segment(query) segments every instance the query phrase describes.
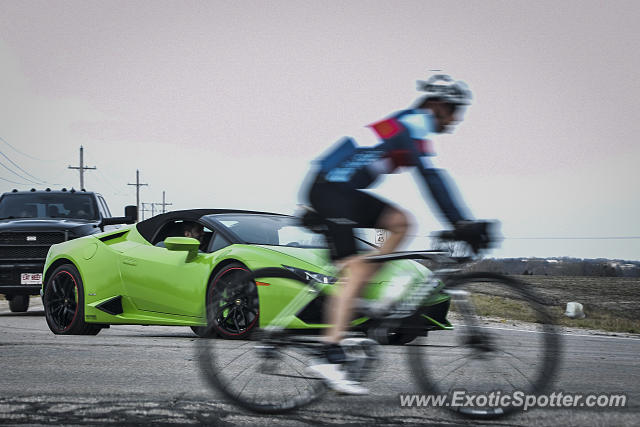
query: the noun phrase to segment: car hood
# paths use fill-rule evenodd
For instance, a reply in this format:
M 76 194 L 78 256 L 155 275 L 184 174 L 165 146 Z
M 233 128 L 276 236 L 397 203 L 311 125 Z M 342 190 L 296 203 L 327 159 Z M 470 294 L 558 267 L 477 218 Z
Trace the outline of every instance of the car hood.
M 331 264 L 329 258 L 329 252 L 327 249 L 311 248 L 304 248 L 280 246 L 262 245 L 257 245 L 263 248 L 289 256 L 318 267 L 317 272 L 328 275 L 335 274 L 335 269 Z M 385 263 L 385 269 L 388 273 L 394 274 L 401 271 L 405 272 L 422 273 L 429 271 L 417 262 L 410 260 L 398 260 Z
M 261 248 L 289 256 L 318 267 L 322 271 L 317 271 L 323 273 L 328 273 L 332 268 L 329 258 L 329 253 L 327 249 L 315 248 L 304 248 L 280 246 L 262 245 L 257 245 Z
M 81 229 L 84 231 L 90 231 L 87 229 L 95 229 L 94 225 L 98 223 L 94 221 L 73 220 L 65 219 L 46 219 L 10 219 L 0 220 L 0 232 L 5 231 L 76 231 Z M 86 232 L 82 234 L 92 234 Z

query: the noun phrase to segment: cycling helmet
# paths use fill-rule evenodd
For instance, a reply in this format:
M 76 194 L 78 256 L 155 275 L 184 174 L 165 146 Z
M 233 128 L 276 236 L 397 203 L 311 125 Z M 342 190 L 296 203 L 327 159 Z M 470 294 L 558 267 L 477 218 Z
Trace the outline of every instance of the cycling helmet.
M 436 98 L 449 103 L 457 105 L 467 105 L 471 104 L 472 94 L 466 83 L 460 81 L 456 81 L 448 75 L 442 74 L 437 74 L 432 76 L 426 81 L 417 81 L 418 90 L 425 92 L 428 98 Z

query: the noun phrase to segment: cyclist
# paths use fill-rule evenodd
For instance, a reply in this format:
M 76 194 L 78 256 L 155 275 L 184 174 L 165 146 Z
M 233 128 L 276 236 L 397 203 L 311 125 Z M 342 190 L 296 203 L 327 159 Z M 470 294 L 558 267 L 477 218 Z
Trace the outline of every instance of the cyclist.
M 425 92 L 412 108 L 400 111 L 367 127 L 362 136 L 343 138 L 317 161 L 310 174 L 312 183 L 306 192 L 309 203 L 322 218 L 329 220 L 326 233 L 332 260 L 340 269 L 340 291 L 327 302 L 324 309 L 327 322 L 332 326 L 326 331 L 323 357 L 308 368 L 320 376 L 335 390 L 347 394 L 367 394 L 368 390 L 355 381 L 349 380 L 341 364 L 348 360 L 339 344 L 353 314 L 353 302 L 381 265 L 366 262 L 363 255 L 357 253 L 353 229 L 358 227 L 386 229 L 390 234 L 378 252 L 384 255 L 394 251 L 403 240 L 410 225 L 409 217 L 402 210 L 362 190 L 370 187 L 380 175 L 394 172 L 398 167 L 414 167 L 419 173 L 426 194 L 431 196 L 448 222 L 457 230 L 463 230 L 465 235 L 477 243 L 489 241 L 486 232 L 474 226 L 441 171 L 433 167 L 429 157 L 434 155 L 431 145 L 431 135 L 450 131 L 462 118 L 462 109 L 470 103 L 472 95 L 466 84 L 447 75 L 438 74 L 419 82 L 419 90 Z M 309 225 L 311 214 L 306 217 L 305 224 Z

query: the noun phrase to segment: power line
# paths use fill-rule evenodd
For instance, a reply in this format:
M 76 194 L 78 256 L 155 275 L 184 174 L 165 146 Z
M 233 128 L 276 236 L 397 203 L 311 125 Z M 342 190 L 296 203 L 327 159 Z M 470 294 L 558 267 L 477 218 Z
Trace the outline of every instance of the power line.
M 105 183 L 112 189 L 113 193 L 113 195 L 126 197 L 127 195 L 123 192 L 117 189 L 116 187 L 108 176 L 104 174 L 101 170 L 97 170 L 98 175 L 102 180 Z
M 49 160 L 45 160 L 34 157 L 19 150 L 4 139 L 5 138 L 0 137 L 0 141 L 2 141 L 3 142 L 14 150 L 22 155 L 31 159 L 43 162 L 47 162 Z
M 31 180 L 20 175 L 16 172 L 11 169 L 1 162 L 0 161 L 0 166 L 1 166 L 13 174 L 19 177 L 19 178 L 29 182 L 33 184 L 37 184 L 37 183 Z M 22 184 L 27 184 L 25 183 L 19 183 Z
M 598 236 L 600 237 L 593 236 L 595 237 L 508 237 L 510 238 L 505 237 L 505 239 L 514 240 L 625 240 L 640 239 L 640 236 Z
M 38 182 L 34 182 L 34 183 L 39 184 L 46 184 L 47 182 L 40 179 L 34 176 L 25 170 L 8 157 L 6 154 L 1 151 L 0 150 L 0 155 L 1 155 L 7 159 L 10 163 L 16 167 L 21 171 L 34 179 Z M 32 183 L 34 181 L 28 180 Z M 27 178 L 22 178 L 25 179 Z
M 502 240 L 633 240 L 640 239 L 640 236 L 592 236 L 588 237 L 580 236 L 553 237 L 508 237 L 504 236 L 506 237 L 501 237 Z M 407 235 L 407 237 L 420 237 L 437 238 L 437 235 Z
M 144 212 L 151 212 L 151 217 L 155 216 L 156 214 L 156 205 L 161 205 L 161 203 L 150 202 L 148 203 L 142 202 L 141 205 L 142 207 L 140 211 L 143 213 L 143 220 L 144 218 Z M 150 206 L 150 209 L 147 209 L 146 206 Z
M 11 183 L 19 185 L 23 185 L 26 183 L 21 183 L 11 180 L 1 177 L 0 176 L 0 180 L 1 180 Z

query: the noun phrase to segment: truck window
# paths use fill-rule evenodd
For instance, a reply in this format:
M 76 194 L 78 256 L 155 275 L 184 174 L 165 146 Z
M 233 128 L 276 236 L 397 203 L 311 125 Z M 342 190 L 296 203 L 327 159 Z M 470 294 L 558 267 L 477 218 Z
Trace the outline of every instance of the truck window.
M 108 206 L 102 196 L 98 195 L 99 206 L 100 206 L 103 217 L 110 217 L 112 216 L 108 207 Z
M 55 218 L 89 220 L 95 220 L 99 219 L 96 203 L 92 194 L 56 193 L 34 193 L 32 194 L 5 194 L 0 200 L 0 218 L 4 219 L 23 218 Z

